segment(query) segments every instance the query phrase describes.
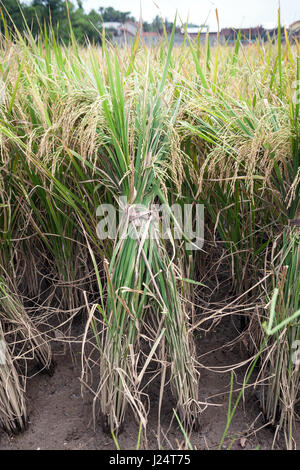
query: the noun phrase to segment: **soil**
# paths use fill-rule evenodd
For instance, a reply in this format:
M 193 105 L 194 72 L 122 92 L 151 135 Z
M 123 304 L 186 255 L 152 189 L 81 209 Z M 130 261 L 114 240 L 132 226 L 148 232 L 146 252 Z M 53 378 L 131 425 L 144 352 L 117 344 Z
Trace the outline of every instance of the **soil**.
M 27 381 L 27 394 L 29 414 L 29 424 L 26 431 L 16 436 L 9 436 L 0 430 L 0 450 L 33 449 L 108 450 L 116 448 L 112 438 L 103 432 L 100 421 L 94 424 L 92 418 L 92 396 L 88 391 L 81 397 L 81 376 L 80 343 L 73 345 L 71 353 L 68 347 L 56 343 L 54 349 L 55 371 L 52 377 L 45 374 L 35 374 Z M 191 434 L 190 439 L 194 449 L 217 449 L 226 425 L 231 373 L 219 371 L 247 359 L 248 355 L 244 345 L 240 343 L 224 347 L 224 343 L 230 343 L 237 335 L 237 329 L 231 318 L 226 318 L 206 335 L 196 337 L 200 361 L 203 365 L 199 386 L 201 401 L 209 404 L 202 413 L 200 429 Z M 237 409 L 223 445 L 224 449 L 232 445 L 231 449 L 285 449 L 283 435 L 279 437 L 273 445 L 274 429 L 266 426 L 260 408 L 259 400 L 251 387 L 246 392 Z M 149 391 L 151 402 L 151 412 L 148 419 L 147 439 L 143 439 L 141 447 L 151 449 L 186 449 L 185 439 L 173 415 L 174 403 L 167 389 L 162 409 L 160 442 L 157 436 L 157 419 L 159 390 L 160 384 L 153 382 Z M 121 450 L 131 450 L 137 447 L 138 425 L 129 411 L 125 424 L 124 431 L 117 439 Z M 234 388 L 239 389 L 246 371 L 245 366 L 235 370 Z M 295 432 L 296 446 L 300 449 L 300 427 L 298 422 Z M 84 327 L 83 323 L 75 328 L 82 332 Z M 213 367 L 218 366 L 219 373 Z M 234 393 L 233 400 L 238 395 Z

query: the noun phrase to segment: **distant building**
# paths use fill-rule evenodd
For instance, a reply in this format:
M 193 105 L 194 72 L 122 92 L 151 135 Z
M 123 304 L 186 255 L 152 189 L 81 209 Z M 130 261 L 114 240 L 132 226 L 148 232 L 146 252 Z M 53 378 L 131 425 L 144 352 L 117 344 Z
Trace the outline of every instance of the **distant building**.
M 293 22 L 289 27 L 289 29 L 291 33 L 296 32 L 300 32 L 300 20 Z
M 129 21 L 125 23 L 109 22 L 103 23 L 104 28 L 110 33 L 112 37 L 112 41 L 120 45 L 124 44 L 129 43 L 136 37 L 140 24 Z M 162 38 L 161 34 L 154 32 L 145 32 L 140 29 L 140 36 L 144 41 L 148 45 L 159 43 Z
M 265 30 L 265 41 L 267 41 L 270 39 L 276 41 L 278 37 L 278 27 L 274 27 L 276 28 Z M 281 38 L 282 42 L 285 42 L 285 29 L 283 26 L 281 29 Z
M 208 38 L 210 45 L 213 46 L 217 44 L 219 38 L 219 43 L 222 44 L 224 44 L 225 40 L 223 35 L 222 32 L 217 33 L 219 32 L 216 31 L 212 32 L 213 31 L 208 31 L 210 32 L 200 34 L 200 39 L 202 43 L 205 43 L 207 39 Z
M 113 37 L 115 36 L 119 36 L 126 35 L 133 37 L 135 36 L 138 28 L 138 25 L 133 22 L 129 21 L 125 23 L 115 22 L 105 22 L 103 23 L 103 27 L 109 32 L 110 32 Z
M 247 44 L 258 41 L 264 42 L 270 39 L 276 41 L 278 37 L 278 28 L 266 29 L 262 26 L 238 29 L 234 28 L 223 28 L 219 33 L 215 31 L 211 32 L 206 24 L 198 26 L 193 24 L 189 24 L 176 32 L 174 40 L 176 45 L 181 45 L 185 40 L 186 33 L 192 38 L 199 40 L 203 44 L 208 38 L 211 45 L 216 45 L 219 36 L 219 44 L 235 44 L 240 30 L 241 42 Z M 141 24 L 130 21 L 123 23 L 116 22 L 107 22 L 103 23 L 104 28 L 109 32 L 113 42 L 120 45 L 130 43 L 136 36 Z M 140 36 L 146 45 L 157 44 L 162 40 L 162 35 L 157 32 L 145 32 L 140 29 Z M 294 38 L 300 41 L 300 20 L 291 24 L 287 30 L 290 38 Z M 281 31 L 281 36 L 283 43 L 285 40 L 285 30 L 282 26 Z
M 116 35 L 120 36 L 121 34 L 122 23 L 116 22 L 105 22 L 104 21 L 103 26 L 105 29 L 105 30 L 110 32 L 114 35 Z
M 300 20 L 298 21 L 296 21 L 289 26 L 289 31 L 290 37 L 294 38 L 293 39 L 297 38 L 296 39 L 300 40 Z
M 218 32 L 210 32 L 209 29 L 208 25 L 199 25 L 201 26 L 188 25 L 188 26 L 184 28 L 184 27 L 180 29 L 180 33 L 183 39 L 186 33 L 187 33 L 189 37 L 196 39 L 199 39 L 201 43 L 205 43 L 208 37 L 208 39 L 211 45 L 215 45 L 217 43 L 218 37 Z M 219 40 L 222 45 L 224 41 L 223 35 L 220 32 L 219 35 Z
M 137 24 L 133 22 L 129 21 L 121 25 L 121 33 L 126 36 L 131 37 L 135 37 L 138 29 L 138 24 Z
M 235 43 L 237 39 L 240 30 L 241 38 L 241 42 L 245 43 L 249 43 L 254 42 L 258 39 L 263 41 L 265 38 L 265 29 L 261 26 L 257 26 L 259 27 L 249 28 L 243 28 L 239 30 L 240 29 L 232 28 L 225 28 L 221 30 L 221 33 L 224 38 L 225 43 Z
M 208 26 L 206 25 L 194 26 L 196 25 L 187 25 L 187 27 L 182 27 L 180 30 L 181 34 L 185 34 L 186 31 L 188 35 L 192 36 L 196 36 L 200 34 L 206 34 L 209 30 Z

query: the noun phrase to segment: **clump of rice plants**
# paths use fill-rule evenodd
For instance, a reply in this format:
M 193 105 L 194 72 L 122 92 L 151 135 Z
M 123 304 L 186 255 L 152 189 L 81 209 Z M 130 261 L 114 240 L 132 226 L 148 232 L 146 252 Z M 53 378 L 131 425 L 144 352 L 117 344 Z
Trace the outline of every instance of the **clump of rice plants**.
M 47 339 L 40 332 L 32 320 L 28 315 L 20 299 L 8 289 L 8 283 L 4 279 L 0 278 L 0 320 L 1 344 L 3 347 L 3 355 L 0 367 L 0 422 L 5 430 L 9 432 L 15 432 L 23 430 L 27 423 L 26 403 L 25 398 L 26 369 L 28 365 L 28 360 L 35 360 L 40 369 L 50 370 L 52 366 L 51 350 Z
M 300 385 L 299 360 L 297 353 L 299 344 L 300 288 L 300 233 L 298 228 L 287 229 L 283 235 L 282 249 L 274 257 L 273 263 L 274 271 L 272 277 L 274 292 L 271 302 L 270 316 L 267 320 L 268 324 L 266 331 L 270 338 L 266 349 L 261 356 L 261 368 L 258 376 L 263 380 L 261 395 L 262 409 L 267 420 L 279 430 L 284 431 L 287 448 L 294 449 L 293 434 L 295 415 L 295 407 L 299 397 Z

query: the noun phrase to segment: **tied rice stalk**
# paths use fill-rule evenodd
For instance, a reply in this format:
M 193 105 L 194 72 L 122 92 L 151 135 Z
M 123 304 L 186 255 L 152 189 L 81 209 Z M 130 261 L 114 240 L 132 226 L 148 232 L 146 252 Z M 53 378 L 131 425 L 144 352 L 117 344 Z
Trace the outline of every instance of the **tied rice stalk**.
M 113 74 L 108 50 L 106 50 L 109 87 L 109 96 L 98 68 L 94 67 L 98 87 L 103 103 L 104 114 L 108 124 L 105 130 L 99 130 L 106 142 L 105 168 L 111 182 L 115 181 L 119 191 L 112 194 L 115 200 L 121 195 L 128 203 L 121 208 L 124 215 L 120 225 L 121 230 L 115 243 L 110 261 L 105 266 L 107 286 L 107 303 L 100 307 L 104 325 L 101 335 L 101 345 L 100 382 L 98 391 L 101 395 L 101 411 L 107 429 L 117 433 L 122 425 L 128 403 L 132 406 L 140 421 L 146 428 L 146 413 L 142 400 L 140 388 L 145 369 L 136 377 L 134 371 L 137 363 L 139 339 L 144 326 L 150 318 L 149 307 L 155 322 L 151 325 L 155 332 L 150 341 L 158 347 L 157 340 L 164 328 L 166 342 L 160 353 L 161 360 L 166 361 L 165 353 L 170 363 L 172 388 L 177 400 L 179 412 L 184 424 L 191 426 L 198 418 L 198 378 L 194 363 L 194 351 L 193 340 L 188 331 L 188 318 L 185 311 L 184 302 L 179 296 L 175 280 L 174 267 L 155 222 L 155 217 L 150 208 L 156 201 L 165 202 L 161 187 L 166 177 L 165 169 L 172 149 L 171 136 L 179 105 L 179 100 L 167 104 L 162 100 L 161 93 L 164 87 L 171 55 L 172 41 L 171 42 L 161 82 L 158 86 L 158 93 L 149 74 L 146 78 L 145 87 L 136 104 L 132 103 L 130 110 L 126 110 L 124 92 L 119 64 L 115 61 Z M 127 127 L 131 118 L 131 128 Z

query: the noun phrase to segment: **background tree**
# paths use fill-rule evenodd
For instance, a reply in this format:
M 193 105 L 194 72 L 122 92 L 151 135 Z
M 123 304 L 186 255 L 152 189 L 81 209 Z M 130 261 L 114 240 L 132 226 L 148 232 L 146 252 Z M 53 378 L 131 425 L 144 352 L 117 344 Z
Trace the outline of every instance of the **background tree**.
M 118 22 L 123 23 L 127 21 L 135 21 L 135 18 L 132 16 L 130 16 L 130 11 L 124 12 L 118 10 L 116 10 L 112 7 L 109 7 L 105 8 L 100 6 L 99 10 L 104 22 Z

